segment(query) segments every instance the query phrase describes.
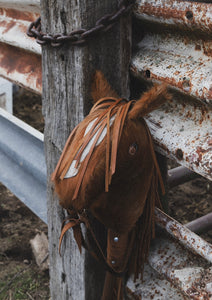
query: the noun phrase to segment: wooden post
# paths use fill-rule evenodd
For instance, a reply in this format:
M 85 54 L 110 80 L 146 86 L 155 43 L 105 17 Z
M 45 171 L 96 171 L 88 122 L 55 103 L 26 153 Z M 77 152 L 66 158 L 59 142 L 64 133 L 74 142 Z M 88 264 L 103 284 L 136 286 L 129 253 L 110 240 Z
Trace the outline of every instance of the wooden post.
M 121 96 L 129 97 L 129 66 L 131 50 L 131 30 L 130 17 L 124 17 L 110 32 L 104 33 L 94 40 L 89 41 L 84 47 L 65 45 L 59 48 L 54 48 L 50 46 L 43 46 L 42 53 L 43 83 L 43 112 L 45 119 L 45 148 L 48 177 L 48 188 L 47 193 L 50 264 L 50 280 L 51 296 L 53 300 L 59 299 L 88 300 L 100 299 L 102 288 L 99 281 L 101 271 L 98 265 L 91 267 L 89 256 L 85 255 L 85 251 L 80 255 L 71 231 L 66 235 L 62 250 L 62 258 L 58 252 L 58 243 L 62 221 L 64 217 L 64 212 L 59 205 L 59 201 L 54 192 L 50 177 L 56 165 L 66 140 L 74 126 L 80 122 L 88 112 L 91 106 L 90 88 L 92 79 L 95 69 L 101 69 L 109 81 Z M 43 32 L 52 33 L 69 33 L 75 29 L 92 27 L 99 18 L 116 10 L 118 6 L 118 1 L 110 0 L 41 0 L 41 15 Z

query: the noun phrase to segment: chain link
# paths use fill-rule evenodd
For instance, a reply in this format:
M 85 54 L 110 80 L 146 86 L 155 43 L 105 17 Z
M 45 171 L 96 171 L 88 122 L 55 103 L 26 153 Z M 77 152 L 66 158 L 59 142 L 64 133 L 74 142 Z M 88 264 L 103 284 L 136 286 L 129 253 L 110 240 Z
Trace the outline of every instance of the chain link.
M 29 25 L 27 32 L 28 36 L 36 39 L 37 43 L 44 45 L 49 44 L 53 47 L 58 47 L 68 41 L 71 45 L 85 45 L 86 41 L 92 38 L 98 34 L 106 32 L 111 29 L 118 20 L 124 15 L 128 13 L 135 2 L 135 0 L 123 0 L 119 5 L 118 10 L 111 14 L 107 14 L 102 17 L 96 22 L 95 26 L 87 30 L 85 29 L 81 29 L 72 31 L 69 35 L 62 34 L 58 34 L 54 35 L 42 32 L 41 27 L 41 17 L 40 17 Z

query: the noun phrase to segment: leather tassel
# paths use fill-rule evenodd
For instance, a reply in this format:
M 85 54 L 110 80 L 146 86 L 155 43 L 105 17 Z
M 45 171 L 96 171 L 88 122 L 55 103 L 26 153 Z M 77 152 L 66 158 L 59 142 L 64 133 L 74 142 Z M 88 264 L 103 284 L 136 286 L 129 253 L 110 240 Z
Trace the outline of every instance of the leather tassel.
M 135 239 L 134 230 L 123 234 L 117 233 L 109 229 L 107 237 L 107 262 L 116 272 L 121 274 L 126 272 L 127 267 L 129 259 L 133 246 Z M 110 272 L 106 272 L 105 282 L 103 292 L 102 300 L 123 300 L 123 275 L 119 276 Z
M 123 300 L 123 278 L 112 275 L 110 272 L 106 272 L 105 281 L 104 285 L 103 294 L 101 300 Z

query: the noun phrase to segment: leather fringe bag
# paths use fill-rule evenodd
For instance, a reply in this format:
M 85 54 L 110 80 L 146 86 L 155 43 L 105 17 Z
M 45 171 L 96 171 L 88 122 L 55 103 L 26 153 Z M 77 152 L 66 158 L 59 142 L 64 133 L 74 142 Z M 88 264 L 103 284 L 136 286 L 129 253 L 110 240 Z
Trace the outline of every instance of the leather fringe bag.
M 158 191 L 158 183 L 164 193 L 164 188 L 154 150 L 151 135 L 143 117 L 171 98 L 165 85 L 156 85 L 148 91 L 137 101 L 128 101 L 118 97 L 111 88 L 101 72 L 97 70 L 92 87 L 92 94 L 94 105 L 89 114 L 70 134 L 52 177 L 56 191 L 60 199 L 60 204 L 70 213 L 64 222 L 59 243 L 60 248 L 63 237 L 67 230 L 73 228 L 74 236 L 80 251 L 83 245 L 90 250 L 91 254 L 105 264 L 107 270 L 103 292 L 102 300 L 123 300 L 123 274 L 134 274 L 134 278 L 142 277 L 143 266 L 148 254 L 151 240 L 154 235 L 154 210 L 155 206 L 161 207 Z M 87 213 L 87 210 L 107 228 L 107 256 L 105 257 L 91 227 Z M 87 245 L 81 231 L 80 223 L 84 223 L 95 245 L 95 250 Z

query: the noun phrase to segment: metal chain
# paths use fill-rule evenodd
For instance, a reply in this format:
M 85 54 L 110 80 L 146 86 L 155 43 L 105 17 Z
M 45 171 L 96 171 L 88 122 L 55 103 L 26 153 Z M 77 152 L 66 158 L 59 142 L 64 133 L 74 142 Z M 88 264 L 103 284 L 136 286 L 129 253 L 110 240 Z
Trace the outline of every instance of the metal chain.
M 102 32 L 106 32 L 111 29 L 114 25 L 124 14 L 128 13 L 135 2 L 135 0 L 122 0 L 119 5 L 118 10 L 110 14 L 107 14 L 102 17 L 96 22 L 95 26 L 87 30 L 85 29 L 81 29 L 72 31 L 69 35 L 62 34 L 58 34 L 54 35 L 53 34 L 43 33 L 41 29 L 41 17 L 40 17 L 29 25 L 27 32 L 27 35 L 36 39 L 37 43 L 44 45 L 49 44 L 53 47 L 58 47 L 68 41 L 71 45 L 82 45 L 86 43 L 86 41 L 94 37 Z

